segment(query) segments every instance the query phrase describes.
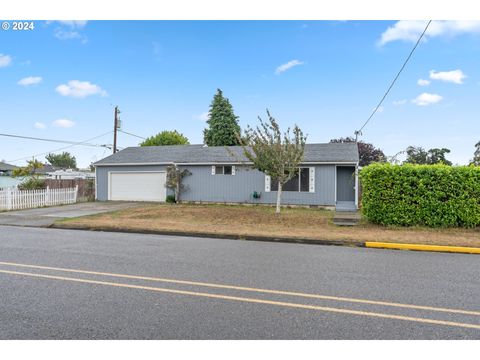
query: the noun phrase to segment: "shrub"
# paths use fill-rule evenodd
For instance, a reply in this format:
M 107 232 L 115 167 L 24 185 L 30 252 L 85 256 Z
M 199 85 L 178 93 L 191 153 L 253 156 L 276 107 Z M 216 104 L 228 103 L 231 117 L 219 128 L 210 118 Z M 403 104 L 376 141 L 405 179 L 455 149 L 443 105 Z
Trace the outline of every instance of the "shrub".
M 422 225 L 432 227 L 474 227 L 480 225 L 480 168 L 476 167 L 436 165 L 408 165 L 372 164 L 362 169 L 360 175 L 362 186 L 362 205 L 363 213 L 369 221 L 380 224 L 405 226 Z
M 21 190 L 33 190 L 42 189 L 46 188 L 45 181 L 46 180 L 35 177 L 30 177 L 28 178 L 18 185 L 18 189 Z
M 166 200 L 167 203 L 175 203 L 175 196 L 173 195 L 167 195 Z

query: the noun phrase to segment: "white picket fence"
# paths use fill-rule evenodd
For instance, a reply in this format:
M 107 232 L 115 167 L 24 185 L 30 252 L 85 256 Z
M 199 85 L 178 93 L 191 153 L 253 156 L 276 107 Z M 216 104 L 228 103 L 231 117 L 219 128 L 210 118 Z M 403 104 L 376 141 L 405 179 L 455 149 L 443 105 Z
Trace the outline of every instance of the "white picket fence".
M 32 208 L 77 203 L 78 185 L 74 188 L 52 189 L 48 188 L 39 190 L 19 190 L 15 188 L 6 188 L 0 189 L 0 210 L 16 210 Z

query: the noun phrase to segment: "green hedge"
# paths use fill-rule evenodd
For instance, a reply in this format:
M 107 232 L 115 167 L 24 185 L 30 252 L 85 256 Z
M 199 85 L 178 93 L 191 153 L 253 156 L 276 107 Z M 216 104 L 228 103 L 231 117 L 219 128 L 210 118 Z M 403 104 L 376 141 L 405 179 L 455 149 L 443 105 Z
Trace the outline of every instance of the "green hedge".
M 433 227 L 473 227 L 480 226 L 480 167 L 433 165 L 405 165 L 373 164 L 362 169 L 360 175 L 362 186 L 362 207 L 364 216 L 371 222 L 386 225 L 412 226 L 419 225 Z

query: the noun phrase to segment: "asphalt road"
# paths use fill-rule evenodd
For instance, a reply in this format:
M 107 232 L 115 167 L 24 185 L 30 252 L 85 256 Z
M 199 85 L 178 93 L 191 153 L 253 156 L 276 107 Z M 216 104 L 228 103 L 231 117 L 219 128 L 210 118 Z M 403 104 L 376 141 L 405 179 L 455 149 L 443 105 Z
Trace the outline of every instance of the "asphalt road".
M 0 339 L 480 339 L 480 256 L 473 255 L 399 251 L 343 247 L 181 237 L 0 226 Z

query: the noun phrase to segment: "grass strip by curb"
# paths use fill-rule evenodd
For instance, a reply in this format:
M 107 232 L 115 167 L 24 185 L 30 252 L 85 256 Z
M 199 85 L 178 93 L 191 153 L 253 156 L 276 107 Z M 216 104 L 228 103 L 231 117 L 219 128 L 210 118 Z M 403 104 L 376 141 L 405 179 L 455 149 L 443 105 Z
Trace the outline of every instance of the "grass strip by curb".
M 51 228 L 71 230 L 100 231 L 107 232 L 130 233 L 158 235 L 209 238 L 237 240 L 256 241 L 287 243 L 294 243 L 318 245 L 333 245 L 338 246 L 361 247 L 401 250 L 408 250 L 434 252 L 442 252 L 472 254 L 480 254 L 480 248 L 434 245 L 398 243 L 340 240 L 326 240 L 298 238 L 269 236 L 257 236 L 241 235 L 213 233 L 158 230 L 130 229 L 131 228 L 112 228 L 107 226 L 101 227 L 102 226 L 95 227 L 87 226 L 71 225 L 63 223 L 55 223 L 49 226 Z
M 115 228 L 96 226 L 95 227 L 87 226 L 71 225 L 63 223 L 54 223 L 48 227 L 51 228 L 73 230 L 101 231 L 108 232 L 130 233 L 160 235 L 194 237 L 238 240 L 257 241 L 272 242 L 291 243 L 344 246 L 357 247 L 364 247 L 364 241 L 337 240 L 325 240 L 287 237 L 238 235 L 229 234 L 198 232 L 173 231 L 163 230 L 148 230 L 124 228 Z
M 447 246 L 435 245 L 412 244 L 398 243 L 376 242 L 365 242 L 365 247 L 372 248 L 394 249 L 405 250 L 425 251 L 436 252 L 466 253 L 471 254 L 480 254 L 480 248 L 468 247 Z

